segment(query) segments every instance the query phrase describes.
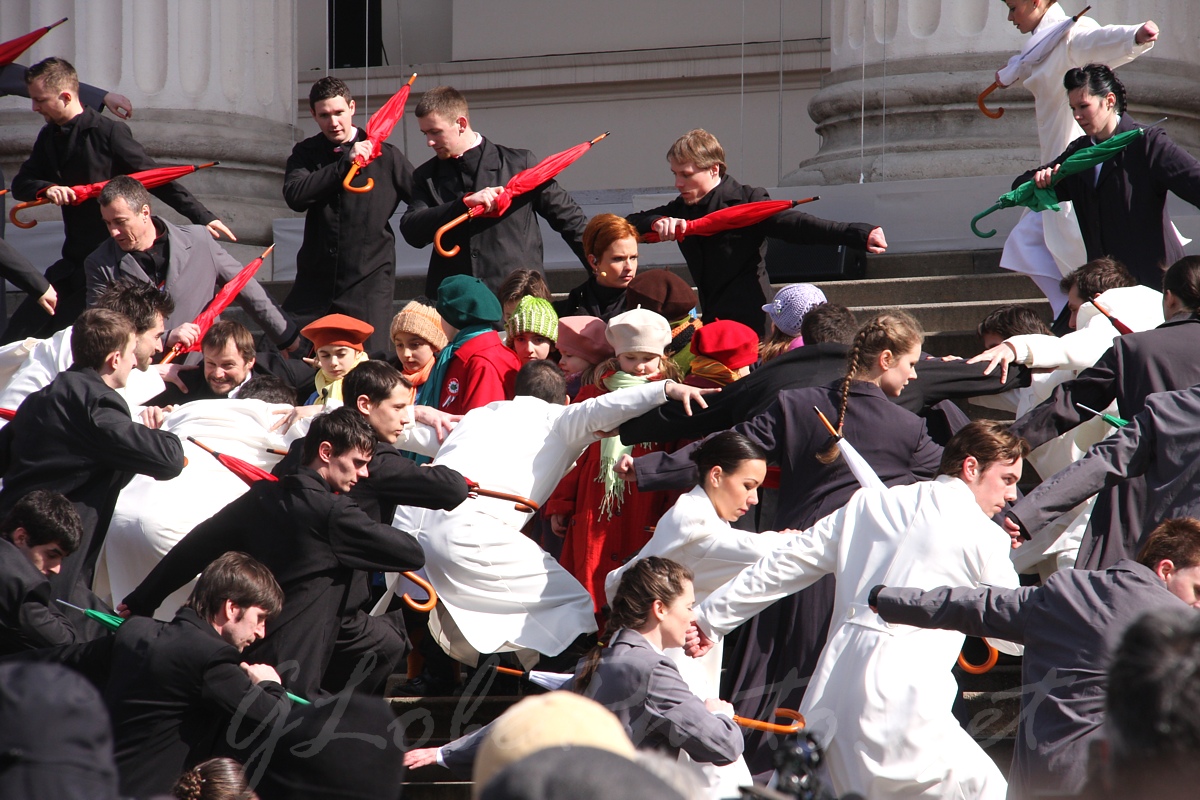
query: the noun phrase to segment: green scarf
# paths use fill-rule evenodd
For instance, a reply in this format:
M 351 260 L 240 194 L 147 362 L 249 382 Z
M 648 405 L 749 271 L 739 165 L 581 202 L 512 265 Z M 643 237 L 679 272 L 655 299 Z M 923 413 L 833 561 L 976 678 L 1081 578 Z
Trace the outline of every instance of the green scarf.
M 442 388 L 450 361 L 458 348 L 475 337 L 495 330 L 491 325 L 473 325 L 460 330 L 451 342 L 437 355 L 434 366 L 428 378 L 418 391 L 417 404 L 440 408 Z
M 600 442 L 600 463 L 599 472 L 595 480 L 604 484 L 604 494 L 600 508 L 600 514 L 610 519 L 622 506 L 626 489 L 624 480 L 615 473 L 614 468 L 622 456 L 632 452 L 633 446 L 623 445 L 620 435 L 603 438 Z M 603 386 L 610 391 L 643 385 L 649 382 L 650 378 L 637 376 L 621 371 L 617 371 L 602 379 Z

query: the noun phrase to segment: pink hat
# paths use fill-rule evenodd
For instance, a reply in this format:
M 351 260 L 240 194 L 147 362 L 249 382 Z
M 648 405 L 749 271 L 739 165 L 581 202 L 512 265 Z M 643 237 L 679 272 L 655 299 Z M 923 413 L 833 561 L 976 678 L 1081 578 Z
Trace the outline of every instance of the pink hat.
M 598 364 L 616 355 L 606 339 L 606 326 L 603 320 L 590 316 L 567 316 L 558 319 L 558 338 L 556 346 L 560 353 L 579 357 L 591 364 Z

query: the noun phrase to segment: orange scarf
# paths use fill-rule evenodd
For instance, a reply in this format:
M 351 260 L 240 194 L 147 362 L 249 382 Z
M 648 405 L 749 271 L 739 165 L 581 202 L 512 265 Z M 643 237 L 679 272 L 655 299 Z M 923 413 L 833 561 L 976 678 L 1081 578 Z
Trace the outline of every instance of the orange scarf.
M 409 403 L 415 402 L 417 391 L 429 378 L 436 361 L 436 356 L 428 361 L 425 366 L 412 373 L 406 372 L 403 373 L 404 377 L 412 384 L 412 398 Z
M 723 386 L 737 380 L 739 376 L 722 363 L 706 356 L 695 355 L 691 363 L 690 374 L 705 378 Z

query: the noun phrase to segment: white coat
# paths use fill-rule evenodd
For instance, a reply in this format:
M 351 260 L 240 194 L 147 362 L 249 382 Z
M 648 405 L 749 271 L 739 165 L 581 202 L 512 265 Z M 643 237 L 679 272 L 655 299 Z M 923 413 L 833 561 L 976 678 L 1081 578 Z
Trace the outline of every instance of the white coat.
M 536 662 L 536 654 L 557 655 L 580 635 L 597 630 L 591 597 L 581 584 L 521 531 L 531 515 L 515 509 L 513 502 L 474 496 L 450 511 L 399 507 L 393 525 L 416 536 L 426 555 L 425 573 L 441 599 L 430 617 L 430 630 L 446 652 L 463 663 L 475 664 L 480 654 L 516 651 L 527 667 Z M 575 405 L 553 405 L 532 397 L 519 396 L 511 401 L 497 401 L 469 412 L 438 449 L 433 463 L 451 467 L 486 489 L 518 495 L 542 504 L 599 431 L 608 431 L 666 401 L 665 382 L 654 382 L 638 387 L 611 392 Z M 377 611 L 391 599 L 385 595 Z
M 292 430 L 286 436 L 269 430 L 280 418 L 274 411 L 289 410 L 288 406 L 271 405 L 257 400 L 209 399 L 185 403 L 166 416 L 162 429 L 175 433 L 181 439 L 187 463 L 177 478 L 161 481 L 139 474 L 119 494 L 105 541 L 97 561 L 94 590 L 98 597 L 115 606 L 136 588 L 165 555 L 188 532 L 249 489 L 247 484 L 197 445 L 187 440 L 188 435 L 221 453 L 240 458 L 268 471 L 281 457 L 266 452 L 268 448 L 286 451 L 299 432 Z M 169 621 L 191 592 L 192 582 L 170 595 L 154 614 L 159 620 Z
M 828 574 L 837 575 L 836 597 L 828 640 L 799 710 L 826 748 L 831 777 L 838 793 L 857 792 L 872 800 L 887 798 L 1004 798 L 1007 786 L 998 768 L 956 721 L 950 710 L 958 687 L 951 671 L 964 640 L 963 634 L 886 624 L 866 604 L 870 589 L 877 584 L 920 587 L 994 585 L 1014 589 L 1019 583 L 1008 556 L 1009 537 L 983 514 L 968 487 L 960 479 L 943 476 L 933 481 L 856 493 L 848 503 L 749 568 L 698 607 L 697 622 L 709 637 L 724 635 L 758 611 Z
M 1033 94 L 1039 141 L 1040 163 L 1047 164 L 1083 133 L 1073 118 L 1062 81 L 1068 69 L 1101 62 L 1115 69 L 1152 49 L 1153 43 L 1138 46 L 1134 40 L 1140 25 L 1102 25 L 1085 15 L 1070 30 L 1066 36 L 1024 80 L 1024 86 Z M 1044 288 L 1088 261 L 1079 227 L 1070 203 L 1061 203 L 1062 211 L 1040 213 L 1026 212 L 1006 242 L 1001 260 L 1001 267 L 1046 279 L 1038 284 Z M 1032 36 L 1066 19 L 1067 15 L 1057 3 L 1049 7 Z M 1055 312 L 1061 307 L 1061 302 L 1055 302 Z
M 680 497 L 659 521 L 649 542 L 625 564 L 609 573 L 605 582 L 605 593 L 611 602 L 621 577 L 630 565 L 644 557 L 657 556 L 673 560 L 689 568 L 694 574 L 693 587 L 697 604 L 749 566 L 776 549 L 783 542 L 777 532 L 754 533 L 737 530 L 719 516 L 703 488 L 698 486 Z M 720 641 L 701 659 L 689 659 L 680 648 L 668 648 L 663 652 L 673 660 L 692 692 L 703 699 L 718 697 L 723 647 Z M 736 787 L 751 784 L 753 778 L 740 755 L 735 763 L 722 767 L 700 765 L 713 797 L 737 797 Z

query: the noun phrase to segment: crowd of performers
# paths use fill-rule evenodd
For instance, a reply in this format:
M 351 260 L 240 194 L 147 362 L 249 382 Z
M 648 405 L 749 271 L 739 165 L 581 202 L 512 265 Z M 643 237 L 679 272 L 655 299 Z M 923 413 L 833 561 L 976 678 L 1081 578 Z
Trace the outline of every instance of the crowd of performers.
M 1200 267 L 1163 210 L 1167 191 L 1200 204 L 1200 163 L 1153 126 L 1096 167 L 1062 178 L 1058 167 L 1075 152 L 1136 129 L 1114 68 L 1151 49 L 1159 29 L 1070 20 L 1053 0 L 1004 0 L 1030 46 L 996 77 L 1034 93 L 1043 164 L 1016 179 L 1053 192 L 1062 208 L 1026 214 L 1006 242 L 1001 266 L 1031 275 L 1059 315 L 1052 327 L 1028 306 L 1000 306 L 979 323 L 982 352 L 967 359 L 928 357 L 921 325 L 901 309 L 857 316 L 808 283 L 771 288 L 764 267 L 765 238 L 886 251 L 881 226 L 823 220 L 793 209 L 714 235 L 688 235 L 697 219 L 768 196 L 730 176 L 720 142 L 700 128 L 679 137 L 666 154 L 679 196 L 659 209 L 588 217 L 552 179 L 518 195 L 505 184 L 538 159 L 476 133 L 463 94 L 445 85 L 423 91 L 414 112 L 433 157 L 420 166 L 355 123 L 355 99 L 337 77 L 315 81 L 308 102 L 320 132 L 293 147 L 282 194 L 306 218 L 295 283 L 281 304 L 251 278 L 235 297 L 264 333 L 204 313 L 243 269 L 217 242 L 235 235 L 179 183 L 147 187 L 128 174 L 156 167 L 122 120 L 134 114 L 127 98 L 84 85 L 61 57 L 0 72 L 4 92 L 27 95 L 46 123 L 10 188 L 15 199 L 62 206 L 63 256 L 42 275 L 0 238 L 0 271 L 28 294 L 8 323 L 0 371 L 0 704 L 7 709 L 0 787 L 3 797 L 248 797 L 397 797 L 405 771 L 441 766 L 474 778 L 481 797 L 595 796 L 724 797 L 773 777 L 784 738 L 753 724 L 790 709 L 823 752 L 821 774 L 837 794 L 879 798 L 1184 797 L 1198 776 L 1200 679 L 1200 458 Z M 1002 771 L 956 716 L 956 660 L 968 634 L 1022 661 L 1013 763 Z M 449 696 L 493 679 L 498 664 L 558 690 L 478 730 L 458 719 L 452 742 L 435 747 L 378 698 Z M 432 246 L 425 294 L 393 314 L 395 236 L 389 221 L 403 202 L 400 233 L 414 247 Z M 539 216 L 564 238 L 586 269 L 586 281 L 556 301 L 543 278 Z M 677 241 L 691 277 L 637 267 L 644 241 Z M 179 226 L 153 211 L 161 200 L 193 223 Z M 636 752 L 651 749 L 670 759 L 650 766 Z M 1016 423 L 990 421 L 985 407 L 1011 413 Z

